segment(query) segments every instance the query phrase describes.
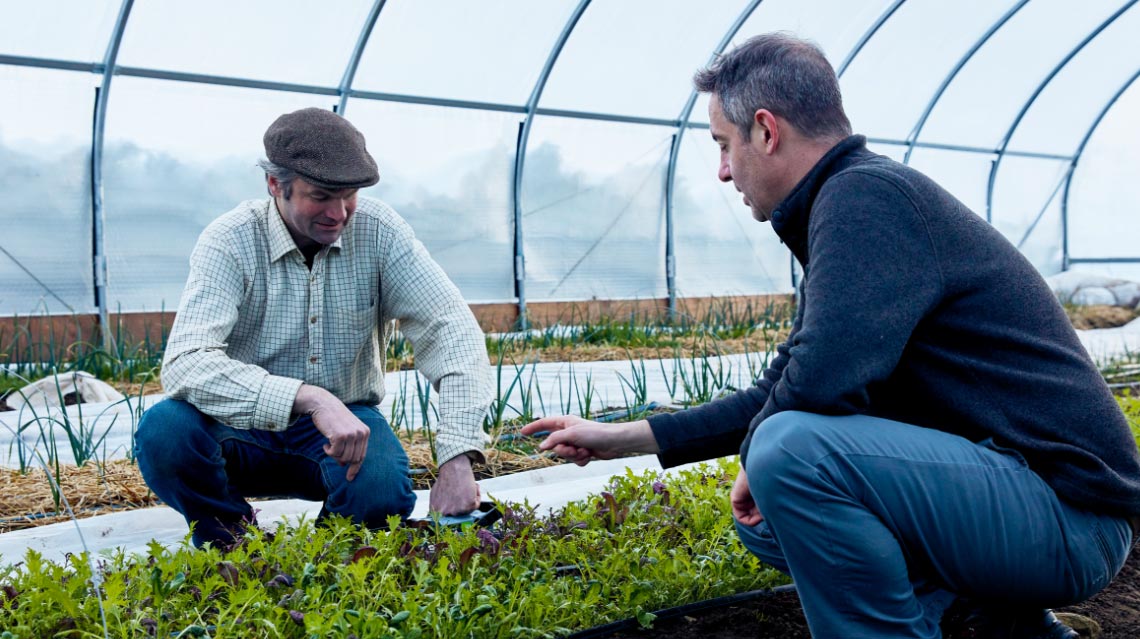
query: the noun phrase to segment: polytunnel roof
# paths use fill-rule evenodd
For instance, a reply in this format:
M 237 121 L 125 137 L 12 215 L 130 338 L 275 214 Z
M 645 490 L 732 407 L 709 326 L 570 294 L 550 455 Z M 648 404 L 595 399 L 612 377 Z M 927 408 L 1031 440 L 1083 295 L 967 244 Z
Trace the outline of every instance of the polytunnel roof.
M 1003 232 L 1046 274 L 1085 263 L 1136 273 L 1139 189 L 1136 181 L 1140 56 L 1137 0 L 1098 0 L 1077 5 L 1065 0 L 628 0 L 464 1 L 368 0 L 310 1 L 6 0 L 0 34 L 0 186 L 27 226 L 0 237 L 0 281 L 11 292 L 0 300 L 0 313 L 86 312 L 116 304 L 125 311 L 175 307 L 196 232 L 237 202 L 264 192 L 255 166 L 265 125 L 279 113 L 308 105 L 336 109 L 361 127 L 381 165 L 382 183 L 368 192 L 395 204 L 470 301 L 559 300 L 757 293 L 790 290 L 794 277 L 787 254 L 769 231 L 749 222 L 732 188 L 715 183 L 715 151 L 707 138 L 707 98 L 692 91 L 691 73 L 731 46 L 759 33 L 786 29 L 818 43 L 837 69 L 851 122 L 875 150 L 924 170 Z

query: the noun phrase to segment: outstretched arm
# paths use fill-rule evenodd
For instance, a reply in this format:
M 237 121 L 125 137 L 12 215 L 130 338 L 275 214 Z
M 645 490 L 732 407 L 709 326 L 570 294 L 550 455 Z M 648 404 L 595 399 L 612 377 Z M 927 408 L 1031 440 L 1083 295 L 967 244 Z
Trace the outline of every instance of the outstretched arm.
M 585 465 L 592 459 L 611 459 L 625 453 L 641 453 L 654 454 L 660 451 L 647 419 L 628 423 L 610 424 L 589 421 L 577 416 L 568 415 L 542 418 L 523 427 L 520 432 L 526 436 L 546 432 L 550 433 L 539 445 L 540 450 L 548 450 L 581 466 Z

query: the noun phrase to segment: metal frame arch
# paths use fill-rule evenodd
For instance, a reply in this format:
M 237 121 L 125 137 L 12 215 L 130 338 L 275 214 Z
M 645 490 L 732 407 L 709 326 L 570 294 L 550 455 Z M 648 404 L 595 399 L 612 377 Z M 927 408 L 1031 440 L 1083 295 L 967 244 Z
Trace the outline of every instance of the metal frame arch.
M 677 129 L 673 136 L 666 173 L 665 195 L 666 211 L 666 277 L 668 296 L 668 316 L 670 320 L 675 319 L 677 294 L 676 287 L 676 267 L 674 237 L 674 198 L 676 170 L 680 147 L 699 93 L 694 88 L 677 118 Z M 710 56 L 707 64 L 711 64 L 721 54 L 758 7 L 763 0 L 750 0 L 749 4 L 741 12 L 722 38 Z
M 92 222 L 93 269 L 96 303 L 104 348 L 110 352 L 113 348 L 113 338 L 109 322 L 107 291 L 107 262 L 104 243 L 103 162 L 104 136 L 109 92 L 122 39 L 135 0 L 123 0 L 104 55 L 102 80 L 98 92 L 95 107 L 91 156 Z
M 903 163 L 908 165 L 917 140 L 921 133 L 931 113 L 949 86 L 963 68 L 990 38 L 999 30 L 1022 8 L 1027 4 L 1030 0 L 1020 0 L 994 23 L 990 27 L 959 60 L 943 81 L 930 100 L 907 138 L 907 149 L 904 155 Z
M 893 15 L 901 6 L 906 0 L 895 0 L 893 4 L 887 8 L 863 35 L 845 58 L 839 67 L 836 72 L 837 77 L 841 77 L 856 57 L 875 34 Z
M 992 224 L 993 206 L 993 194 L 997 173 L 1004 157 L 1009 143 L 1024 117 L 1040 95 L 1062 69 L 1085 47 L 1117 19 L 1135 5 L 1138 0 L 1129 0 L 1119 8 L 1092 31 L 1062 58 L 1046 76 L 1024 104 L 1012 122 L 1008 130 L 1000 142 L 996 151 L 997 156 L 992 165 L 989 175 L 986 194 L 986 221 Z
M 514 270 L 518 312 L 517 326 L 521 329 L 526 329 L 529 324 L 526 313 L 525 280 L 525 259 L 523 247 L 521 192 L 525 158 L 529 136 L 537 106 L 549 77 L 558 58 L 574 28 L 592 0 L 581 0 L 565 24 L 561 33 L 552 48 L 526 104 L 525 115 L 520 131 L 516 151 L 512 188 L 514 211 Z
M 233 87 L 339 97 L 338 86 L 307 85 L 276 81 L 162 70 L 158 69 L 117 65 L 114 72 L 118 76 L 165 80 L 186 83 Z M 453 108 L 525 114 L 528 110 L 524 104 L 511 104 L 360 90 L 349 90 L 349 97 L 357 99 L 408 104 L 417 104 Z M 537 107 L 533 113 L 537 115 L 669 127 L 677 126 L 677 120 L 609 113 Z M 105 66 L 100 62 L 85 62 L 0 54 L 0 66 L 11 66 L 85 72 L 102 75 Z M 686 127 L 708 129 L 708 124 L 690 122 Z
M 346 109 L 347 101 L 362 54 L 369 40 L 374 27 L 387 0 L 375 0 L 373 5 L 361 31 L 338 88 L 339 99 L 336 112 L 343 116 Z
M 1103 120 L 1117 102 L 1140 77 L 1140 70 L 1137 70 L 1108 101 L 1093 121 L 1083 137 L 1075 152 L 1065 181 L 1061 205 L 1062 229 L 1062 270 L 1067 271 L 1070 265 L 1070 259 L 1068 241 L 1068 204 L 1072 179 L 1080 159 L 1089 141 Z

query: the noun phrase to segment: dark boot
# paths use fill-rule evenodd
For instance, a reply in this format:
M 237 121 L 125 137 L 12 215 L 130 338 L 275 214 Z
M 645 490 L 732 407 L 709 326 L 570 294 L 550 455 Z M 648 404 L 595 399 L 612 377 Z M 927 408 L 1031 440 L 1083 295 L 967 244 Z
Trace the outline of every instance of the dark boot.
M 1048 609 L 1016 609 L 979 606 L 972 602 L 957 602 L 947 613 L 943 623 L 943 632 L 945 639 L 1079 639 L 1079 634 L 1061 621 Z

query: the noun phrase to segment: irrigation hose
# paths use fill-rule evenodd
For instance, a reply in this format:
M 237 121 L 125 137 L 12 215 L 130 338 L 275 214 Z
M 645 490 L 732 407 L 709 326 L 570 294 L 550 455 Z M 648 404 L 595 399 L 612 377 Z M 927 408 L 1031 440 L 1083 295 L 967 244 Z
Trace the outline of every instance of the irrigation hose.
M 795 592 L 794 583 L 773 588 L 756 590 L 704 600 L 653 612 L 656 621 L 665 620 L 737 603 L 742 603 L 768 597 L 787 592 Z M 603 625 L 590 628 L 570 635 L 565 639 L 603 639 L 616 633 L 640 629 L 641 625 L 635 616 Z

